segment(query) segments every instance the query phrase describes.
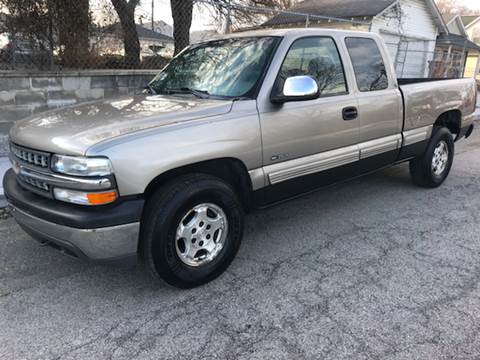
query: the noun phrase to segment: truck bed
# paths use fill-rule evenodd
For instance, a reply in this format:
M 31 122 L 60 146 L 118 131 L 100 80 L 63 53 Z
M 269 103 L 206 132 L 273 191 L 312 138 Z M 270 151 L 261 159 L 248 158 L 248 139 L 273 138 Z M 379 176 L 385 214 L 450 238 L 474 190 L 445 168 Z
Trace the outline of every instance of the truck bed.
M 398 78 L 397 80 L 399 85 L 406 85 L 420 83 L 431 82 L 447 80 L 454 80 L 458 78 Z
M 434 124 L 440 115 L 453 109 L 457 109 L 463 117 L 469 116 L 475 112 L 476 104 L 476 85 L 474 79 L 466 78 L 459 79 L 415 78 L 402 79 L 398 79 L 398 84 L 404 100 L 404 131 L 424 127 Z

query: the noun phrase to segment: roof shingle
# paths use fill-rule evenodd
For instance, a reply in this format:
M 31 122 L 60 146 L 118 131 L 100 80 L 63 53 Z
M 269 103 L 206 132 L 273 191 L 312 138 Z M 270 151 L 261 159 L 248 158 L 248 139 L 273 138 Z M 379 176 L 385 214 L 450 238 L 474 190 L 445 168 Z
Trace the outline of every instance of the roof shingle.
M 309 14 L 327 16 L 343 18 L 365 16 L 375 16 L 394 3 L 396 0 L 378 0 L 374 1 L 368 0 L 305 0 L 292 8 L 292 11 L 300 12 L 304 12 Z
M 136 25 L 137 32 L 140 39 L 152 39 L 167 42 L 172 42 L 174 41 L 172 37 L 163 34 L 159 32 L 148 29 L 141 25 L 137 24 Z M 114 34 L 120 37 L 123 31 L 120 23 L 115 23 L 103 29 L 104 32 Z
M 343 19 L 366 17 L 372 17 L 379 14 L 388 7 L 392 5 L 396 0 L 313 0 L 305 0 L 288 10 L 299 14 L 282 13 L 267 21 L 263 26 L 269 26 L 300 23 L 305 21 L 307 17 L 300 15 L 302 14 Z M 309 19 L 315 21 L 315 18 Z

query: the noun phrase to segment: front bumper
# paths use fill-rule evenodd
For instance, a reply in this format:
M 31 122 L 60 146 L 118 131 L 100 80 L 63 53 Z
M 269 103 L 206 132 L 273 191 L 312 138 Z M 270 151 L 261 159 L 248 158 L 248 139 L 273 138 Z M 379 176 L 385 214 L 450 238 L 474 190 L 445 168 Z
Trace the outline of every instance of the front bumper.
M 58 201 L 41 197 L 24 189 L 17 183 L 15 173 L 10 169 L 4 177 L 3 184 L 6 198 L 13 210 L 13 215 L 17 222 L 27 233 L 40 242 L 48 244 L 66 253 L 79 258 L 102 262 L 120 262 L 130 264 L 136 260 L 138 246 L 141 214 L 143 209 L 144 200 L 135 198 L 121 201 L 115 204 L 94 208 L 62 203 Z

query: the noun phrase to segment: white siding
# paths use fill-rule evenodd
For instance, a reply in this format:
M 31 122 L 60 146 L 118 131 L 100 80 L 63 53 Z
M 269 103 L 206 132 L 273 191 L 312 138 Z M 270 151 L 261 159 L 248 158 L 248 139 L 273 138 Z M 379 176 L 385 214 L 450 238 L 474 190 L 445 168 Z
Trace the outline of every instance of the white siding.
M 457 24 L 457 20 L 455 20 L 446 26 L 448 26 L 448 29 L 451 33 L 459 35 L 462 35 L 462 32 L 460 28 L 458 22 Z
M 413 37 L 426 38 L 430 40 L 436 41 L 436 37 L 438 33 L 436 24 L 435 24 L 433 16 L 424 0 L 402 0 L 401 2 L 404 13 L 403 20 L 403 28 L 406 36 Z
M 429 70 L 428 66 L 433 57 L 436 42 L 437 32 L 437 26 L 425 0 L 400 0 L 399 3 L 400 8 L 394 7 L 374 19 L 372 23 L 371 31 L 379 34 L 383 36 L 386 42 L 393 60 L 396 64 L 398 75 L 400 77 L 421 77 L 428 76 Z
M 467 33 L 470 39 L 479 45 L 480 45 L 480 20 L 467 29 Z

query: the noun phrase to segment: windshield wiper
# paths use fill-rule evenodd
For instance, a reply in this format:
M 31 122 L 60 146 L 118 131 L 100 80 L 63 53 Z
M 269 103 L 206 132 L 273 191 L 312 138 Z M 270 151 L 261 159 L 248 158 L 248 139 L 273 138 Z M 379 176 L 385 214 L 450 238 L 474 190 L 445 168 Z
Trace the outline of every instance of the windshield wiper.
M 183 88 L 173 89 L 166 89 L 166 92 L 171 93 L 169 94 L 176 93 L 188 93 L 200 98 L 205 99 L 210 97 L 210 95 L 208 91 L 202 90 L 193 89 L 186 87 L 181 87 Z

